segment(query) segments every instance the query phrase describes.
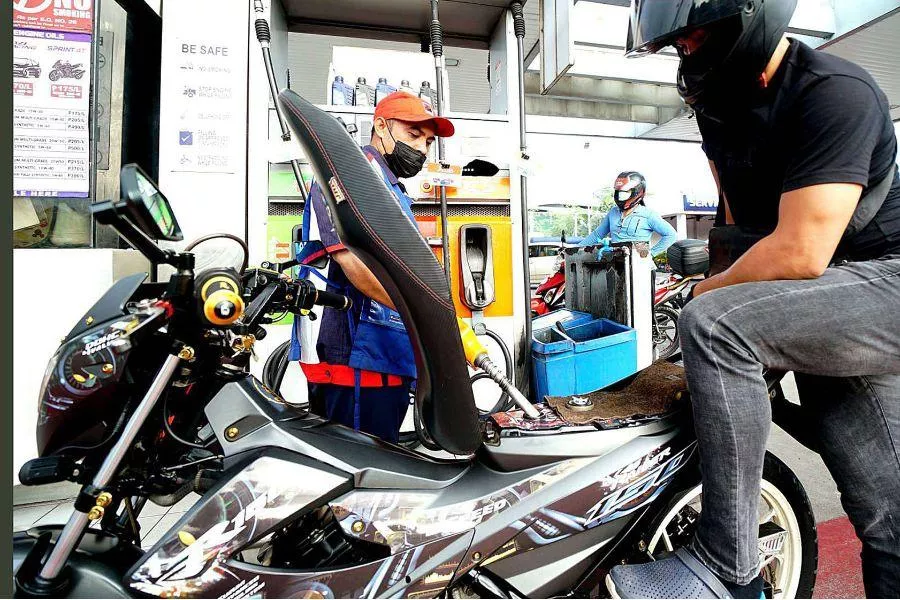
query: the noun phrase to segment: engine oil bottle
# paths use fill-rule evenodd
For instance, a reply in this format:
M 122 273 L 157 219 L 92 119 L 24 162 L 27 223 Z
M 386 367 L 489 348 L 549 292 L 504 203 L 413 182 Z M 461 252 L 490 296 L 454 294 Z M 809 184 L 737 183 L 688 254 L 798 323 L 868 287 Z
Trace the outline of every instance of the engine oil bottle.
M 373 86 L 367 85 L 365 77 L 358 77 L 354 92 L 354 97 L 353 106 L 374 106 L 375 102 L 375 97 Z
M 375 101 L 376 105 L 383 99 L 390 94 L 397 90 L 396 88 L 388 84 L 386 78 L 380 78 L 376 87 Z
M 343 77 L 339 75 L 335 77 L 335 78 L 332 84 L 331 91 L 331 105 L 353 105 L 353 89 L 350 85 L 345 83 Z
M 431 87 L 429 81 L 423 81 L 419 93 L 419 97 L 426 100 L 431 104 L 432 108 L 436 110 L 436 96 L 435 92 Z
M 402 80 L 401 83 L 400 90 L 409 94 L 415 96 L 417 95 L 415 91 L 411 87 L 408 80 Z

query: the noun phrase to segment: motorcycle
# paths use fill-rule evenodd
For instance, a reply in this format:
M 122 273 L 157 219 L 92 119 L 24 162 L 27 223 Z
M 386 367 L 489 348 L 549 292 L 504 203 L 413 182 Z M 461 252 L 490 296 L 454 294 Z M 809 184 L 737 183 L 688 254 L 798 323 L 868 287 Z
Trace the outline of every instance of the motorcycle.
M 654 298 L 653 342 L 655 359 L 668 359 L 680 351 L 680 338 L 678 328 L 678 318 L 683 307 L 687 296 L 693 286 L 703 279 L 704 275 L 683 276 L 677 273 L 670 273 L 663 281 L 657 280 Z
M 85 72 L 81 63 L 72 64 L 67 61 L 57 60 L 53 65 L 49 74 L 49 79 L 54 82 L 62 78 L 71 79 L 81 79 Z
M 532 318 L 543 315 L 555 310 L 565 308 L 565 266 L 564 253 L 562 249 L 558 255 L 552 271 L 537 287 L 530 301 L 531 314 Z
M 702 505 L 697 446 L 686 392 L 680 387 L 624 414 L 598 414 L 603 394 L 627 392 L 647 371 L 597 396 L 563 398 L 565 406 L 527 403 L 479 422 L 450 292 L 443 270 L 349 135 L 334 118 L 288 90 L 278 98 L 322 188 L 341 241 L 379 275 L 407 325 L 417 362 L 416 429 L 424 446 L 449 452 L 451 459 L 415 453 L 291 407 L 247 372 L 250 355 L 270 316 L 287 310 L 301 317 L 317 304 L 347 310 L 347 299 L 281 273 L 283 265 L 195 272 L 193 253 L 160 249 L 150 238 L 178 240 L 178 225 L 164 196 L 135 166 L 122 169 L 122 201 L 94 204 L 94 214 L 155 262 L 176 267 L 168 282 L 145 283 L 141 274 L 120 279 L 77 323 L 51 361 L 42 388 L 38 434 L 40 457 L 25 465 L 19 475 L 25 485 L 67 480 L 83 484 L 72 516 L 64 527 L 39 527 L 13 535 L 16 595 L 55 597 L 454 597 L 597 596 L 608 569 L 619 563 L 652 560 L 689 540 Z M 785 465 L 769 453 L 762 482 L 759 549 L 768 597 L 811 597 L 817 556 L 815 520 L 801 483 Z M 203 495 L 150 549 L 141 550 L 139 516 L 147 501 L 170 506 L 193 490 Z M 652 367 L 666 372 L 665 381 L 679 380 L 679 367 L 662 361 Z M 778 376 L 771 376 L 772 397 L 779 397 Z

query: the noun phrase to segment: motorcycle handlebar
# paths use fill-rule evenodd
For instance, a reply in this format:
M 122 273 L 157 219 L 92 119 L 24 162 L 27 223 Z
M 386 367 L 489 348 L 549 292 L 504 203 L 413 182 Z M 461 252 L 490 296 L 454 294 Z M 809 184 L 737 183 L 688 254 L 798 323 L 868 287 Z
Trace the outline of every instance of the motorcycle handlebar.
M 348 311 L 352 306 L 352 300 L 348 296 L 317 289 L 313 295 L 313 304 L 342 311 Z

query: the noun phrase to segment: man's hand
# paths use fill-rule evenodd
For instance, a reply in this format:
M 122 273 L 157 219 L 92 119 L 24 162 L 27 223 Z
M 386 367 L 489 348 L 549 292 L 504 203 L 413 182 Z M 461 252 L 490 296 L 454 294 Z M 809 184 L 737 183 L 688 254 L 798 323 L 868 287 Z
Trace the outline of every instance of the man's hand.
M 806 187 L 783 194 L 780 202 L 778 224 L 774 232 L 754 245 L 727 270 L 698 284 L 694 289 L 694 296 L 719 288 L 744 282 L 817 278 L 823 274 L 828 265 L 855 210 L 862 192 L 862 186 L 855 184 L 831 183 Z
M 394 305 L 384 288 L 375 276 L 361 260 L 346 249 L 342 249 L 331 254 L 332 258 L 338 263 L 352 285 L 366 296 L 391 309 L 395 309 Z

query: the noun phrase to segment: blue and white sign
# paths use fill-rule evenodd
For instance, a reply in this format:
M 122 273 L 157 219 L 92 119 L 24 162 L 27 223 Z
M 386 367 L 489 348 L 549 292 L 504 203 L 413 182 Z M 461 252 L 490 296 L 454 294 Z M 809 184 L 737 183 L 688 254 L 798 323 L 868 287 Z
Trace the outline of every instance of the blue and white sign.
M 686 212 L 715 214 L 717 212 L 718 204 L 718 198 L 692 198 L 685 194 L 683 197 L 683 210 Z

